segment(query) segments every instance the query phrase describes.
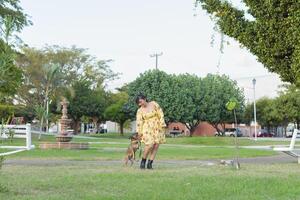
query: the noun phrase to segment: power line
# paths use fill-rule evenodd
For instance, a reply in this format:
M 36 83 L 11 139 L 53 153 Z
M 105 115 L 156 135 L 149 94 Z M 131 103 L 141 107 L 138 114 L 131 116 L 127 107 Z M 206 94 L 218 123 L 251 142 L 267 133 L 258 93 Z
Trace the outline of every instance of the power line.
M 274 77 L 277 75 L 271 74 L 267 74 L 266 75 L 262 75 L 252 76 L 244 77 L 232 78 L 235 80 L 239 80 L 250 79 L 257 78 L 255 79 L 260 78 L 270 77 Z

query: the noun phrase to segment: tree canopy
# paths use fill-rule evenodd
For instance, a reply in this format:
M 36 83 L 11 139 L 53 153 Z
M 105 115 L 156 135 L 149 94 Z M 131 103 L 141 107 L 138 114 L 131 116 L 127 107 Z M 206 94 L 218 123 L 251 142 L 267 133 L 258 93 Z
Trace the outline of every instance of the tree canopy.
M 23 28 L 23 27 L 31 24 L 31 22 L 32 21 L 28 20 L 28 15 L 23 12 L 23 10 L 19 4 L 21 2 L 18 0 L 1 0 L 0 3 L 0 24 L 2 27 L 4 23 L 5 24 L 7 20 L 11 20 L 12 22 L 12 24 L 11 29 L 15 31 L 20 32 Z M 4 34 L 3 31 L 1 35 Z
M 257 1 L 258 0 L 245 0 L 241 1 L 246 5 L 246 10 L 239 9 L 232 5 L 230 2 L 221 0 L 197 0 L 196 2 L 201 5 L 203 9 L 213 16 L 222 33 L 233 38 L 246 48 L 270 71 L 279 74 L 282 80 L 292 83 L 300 85 L 300 33 L 299 29 L 300 19 L 300 5 L 299 1 L 283 0 Z
M 240 105 L 237 110 L 238 118 L 241 118 L 244 107 L 244 100 L 243 91 L 238 88 L 236 82 L 232 81 L 226 76 L 212 75 L 210 74 L 203 78 L 188 74 L 176 75 L 170 75 L 164 72 L 157 70 L 150 70 L 141 75 L 134 81 L 128 85 L 129 101 L 129 105 L 133 118 L 137 108 L 134 99 L 139 93 L 143 93 L 151 100 L 157 101 L 163 109 L 165 116 L 166 123 L 175 122 L 180 122 L 185 124 L 192 134 L 194 130 L 201 121 L 206 121 L 219 130 L 218 124 L 229 122 L 233 122 L 233 117 L 231 112 L 227 111 L 225 106 L 228 100 L 233 97 L 237 99 Z
M 104 114 L 106 119 L 109 120 L 113 121 L 118 123 L 120 127 L 120 134 L 123 135 L 124 131 L 124 126 L 125 122 L 131 118 L 130 116 L 130 112 L 127 108 L 126 105 L 128 101 L 128 97 L 129 98 L 127 93 L 122 91 L 117 93 L 116 93 L 111 96 L 112 100 L 112 104 L 108 106 L 105 110 Z
M 257 121 L 262 127 L 268 129 L 268 131 L 275 128 L 280 127 L 287 127 L 289 123 L 294 123 L 299 129 L 300 125 L 300 111 L 299 113 L 300 105 L 300 91 L 296 86 L 290 85 L 285 87 L 283 91 L 279 92 L 279 96 L 275 98 L 262 97 L 256 101 L 256 105 Z M 253 120 L 253 103 L 247 105 L 245 110 L 244 117 L 244 123 L 250 124 Z
M 16 52 L 14 48 L 14 43 L 10 41 L 10 37 L 11 38 L 15 32 L 20 32 L 24 26 L 30 25 L 32 23 L 28 19 L 28 17 L 23 11 L 19 4 L 19 0 L 2 0 L 0 3 L 0 102 L 4 102 L 7 97 L 13 96 L 16 92 L 22 81 L 22 70 L 15 65 L 15 60 Z
M 47 90 L 50 98 L 57 96 L 61 96 L 66 89 L 70 90 L 74 82 L 85 79 L 91 83 L 90 87 L 94 89 L 97 88 L 103 89 L 105 85 L 105 81 L 114 79 L 119 75 L 113 72 L 108 65 L 109 61 L 99 60 L 88 54 L 85 49 L 78 48 L 74 46 L 70 48 L 55 46 L 46 46 L 45 48 L 39 49 L 27 47 L 23 48 L 17 59 L 17 65 L 24 70 L 24 74 L 25 80 L 18 91 L 18 95 L 17 97 L 19 101 L 24 104 L 28 104 L 33 102 L 40 105 L 45 101 Z
M 216 75 L 208 74 L 202 81 L 202 85 L 204 96 L 203 94 L 202 105 L 200 111 L 203 116 L 203 120 L 208 122 L 219 132 L 223 132 L 225 129 L 225 123 L 233 123 L 234 119 L 232 113 L 226 109 L 226 104 L 230 99 L 235 98 L 238 103 L 236 110 L 237 120 L 240 121 L 242 120 L 244 109 L 244 95 L 242 90 L 238 87 L 236 82 L 232 80 L 228 77 L 224 75 Z M 222 129 L 220 129 L 219 125 L 222 125 Z

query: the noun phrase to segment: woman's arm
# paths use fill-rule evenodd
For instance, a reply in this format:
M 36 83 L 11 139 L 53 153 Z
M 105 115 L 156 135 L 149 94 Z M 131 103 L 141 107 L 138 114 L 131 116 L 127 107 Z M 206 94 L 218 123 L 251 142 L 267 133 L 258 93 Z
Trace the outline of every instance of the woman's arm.
M 140 110 L 138 110 L 136 116 L 136 130 L 139 136 L 141 136 L 143 133 L 143 125 L 144 121 L 141 113 Z
M 156 112 L 160 122 L 161 126 L 162 127 L 166 127 L 165 121 L 164 118 L 164 114 L 161 108 L 158 103 L 157 104 L 154 100 L 153 103 L 155 107 Z

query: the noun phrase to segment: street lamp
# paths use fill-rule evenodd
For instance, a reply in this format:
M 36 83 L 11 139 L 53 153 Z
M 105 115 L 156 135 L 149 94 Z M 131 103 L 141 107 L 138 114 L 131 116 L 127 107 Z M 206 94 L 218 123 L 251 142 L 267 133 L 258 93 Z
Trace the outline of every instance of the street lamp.
M 255 140 L 257 140 L 257 132 L 256 123 L 257 125 L 256 116 L 256 103 L 255 90 L 256 80 L 255 77 L 252 81 L 253 85 L 253 89 L 254 101 L 254 109 L 253 107 L 254 111 L 254 126 L 255 136 Z

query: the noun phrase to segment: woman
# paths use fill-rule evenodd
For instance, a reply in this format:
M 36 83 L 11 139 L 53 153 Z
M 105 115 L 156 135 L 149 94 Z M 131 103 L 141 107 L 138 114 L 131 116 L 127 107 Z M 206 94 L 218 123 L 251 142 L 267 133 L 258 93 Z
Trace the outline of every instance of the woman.
M 136 99 L 136 103 L 138 104 L 139 108 L 136 115 L 137 126 L 136 129 L 141 139 L 145 146 L 142 159 L 140 165 L 140 169 L 145 169 L 146 161 L 149 155 L 149 159 L 147 163 L 147 169 L 152 169 L 152 164 L 154 160 L 158 150 L 160 144 L 165 143 L 165 132 L 166 124 L 165 124 L 163 112 L 159 105 L 155 101 L 149 102 L 148 101 L 145 95 L 139 95 Z

